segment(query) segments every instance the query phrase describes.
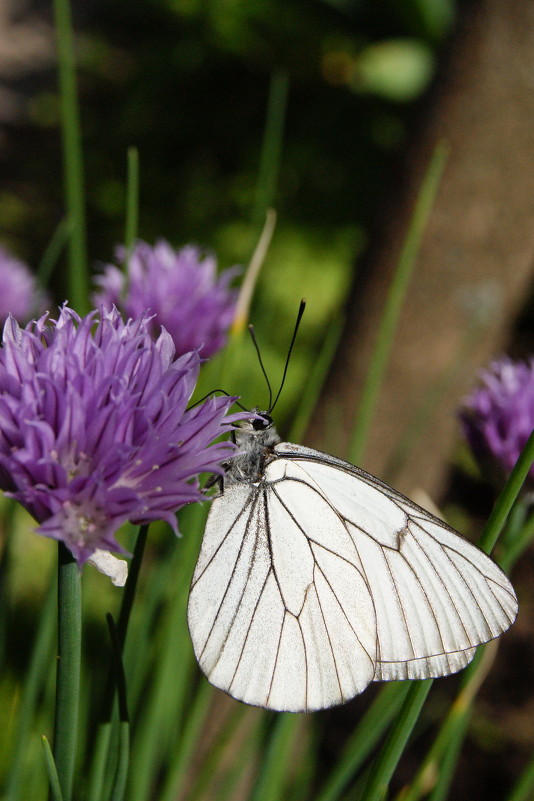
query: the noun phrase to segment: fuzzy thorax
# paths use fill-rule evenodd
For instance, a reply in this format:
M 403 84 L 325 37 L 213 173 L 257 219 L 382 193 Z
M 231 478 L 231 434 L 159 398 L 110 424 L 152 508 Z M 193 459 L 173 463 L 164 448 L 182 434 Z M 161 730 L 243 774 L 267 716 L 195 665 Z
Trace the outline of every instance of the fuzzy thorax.
M 240 426 L 235 432 L 235 441 L 238 447 L 238 451 L 231 461 L 225 473 L 225 482 L 229 484 L 242 483 L 255 483 L 261 480 L 266 466 L 276 444 L 280 442 L 280 438 L 270 417 L 264 412 L 260 412 L 264 417 L 243 421 Z

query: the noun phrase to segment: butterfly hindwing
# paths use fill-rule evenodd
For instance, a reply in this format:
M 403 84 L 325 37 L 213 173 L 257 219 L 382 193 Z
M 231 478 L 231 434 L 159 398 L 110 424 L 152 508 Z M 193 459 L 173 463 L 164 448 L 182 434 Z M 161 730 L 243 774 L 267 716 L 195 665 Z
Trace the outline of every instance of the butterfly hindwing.
M 375 606 L 377 622 L 377 660 L 375 680 L 435 677 L 457 672 L 473 658 L 476 646 L 497 636 L 508 628 L 517 615 L 517 603 L 513 589 L 506 576 L 489 557 L 441 521 L 386 485 L 358 468 L 322 453 L 295 445 L 284 443 L 276 446 L 278 470 L 284 462 L 301 467 L 329 503 L 341 516 L 359 555 Z

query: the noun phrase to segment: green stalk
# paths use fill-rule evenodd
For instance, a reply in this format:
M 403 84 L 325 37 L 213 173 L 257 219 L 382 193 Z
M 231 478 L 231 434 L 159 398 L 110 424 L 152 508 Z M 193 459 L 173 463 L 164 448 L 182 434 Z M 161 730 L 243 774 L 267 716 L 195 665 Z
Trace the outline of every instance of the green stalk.
M 213 696 L 213 688 L 207 681 L 203 680 L 189 706 L 176 752 L 169 761 L 170 768 L 160 795 L 160 801 L 173 801 L 180 797 L 180 792 L 185 778 L 190 767 L 193 756 L 203 732 L 203 727 L 206 723 Z
M 528 546 L 534 537 L 534 514 L 532 514 L 517 533 L 514 539 L 508 543 L 506 549 L 498 561 L 503 570 L 508 574 L 517 560 Z
M 449 747 L 444 754 L 440 768 L 439 775 L 436 784 L 429 797 L 429 801 L 446 801 L 455 772 L 458 759 L 469 727 L 470 719 L 470 713 L 469 711 L 458 720 L 457 727 L 454 738 L 450 742 Z
M 139 198 L 139 156 L 137 148 L 133 147 L 128 148 L 127 159 L 127 181 L 126 204 L 125 244 L 126 254 L 126 263 L 128 260 L 138 234 Z
M 416 681 L 411 685 L 396 723 L 391 730 L 381 751 L 371 770 L 362 798 L 366 801 L 382 801 L 387 791 L 389 783 L 408 740 L 416 723 L 425 700 L 432 685 L 433 681 L 428 679 L 421 681 Z
M 409 687 L 409 682 L 384 683 L 371 705 L 359 722 L 357 727 L 349 739 L 338 762 L 328 776 L 326 783 L 317 797 L 316 801 L 336 801 L 340 798 L 345 788 L 363 764 L 399 710 L 406 697 Z
M 296 736 L 302 722 L 301 716 L 289 713 L 282 713 L 277 715 L 267 748 L 263 756 L 260 774 L 251 797 L 253 801 L 276 801 L 287 796 L 287 789 L 285 785 L 288 776 L 288 772 L 293 766 Z
M 180 519 L 181 530 L 188 531 L 176 549 L 173 560 L 176 566 L 172 591 L 172 597 L 168 598 L 163 620 L 158 633 L 158 648 L 153 669 L 147 678 L 143 704 L 137 723 L 137 730 L 143 734 L 137 737 L 132 747 L 131 770 L 128 801 L 144 801 L 165 761 L 178 732 L 183 732 L 188 715 L 191 709 L 191 685 L 195 663 L 188 639 L 186 615 L 189 584 L 198 552 L 198 540 L 194 536 L 194 520 L 204 519 L 205 509 L 199 504 L 192 504 L 186 511 L 186 520 Z M 174 752 L 174 759 L 179 760 L 180 756 Z
M 497 500 L 478 544 L 482 549 L 490 553 L 503 528 L 507 518 L 517 498 L 534 460 L 534 431 L 525 446 Z M 458 737 L 461 726 L 480 684 L 480 677 L 483 673 L 483 667 L 479 667 L 484 653 L 488 650 L 488 646 L 479 649 L 473 661 L 466 671 L 466 683 L 450 713 L 425 761 L 435 760 L 443 752 L 448 762 L 448 770 L 452 771 L 452 757 L 448 753 L 447 748 L 453 741 L 455 733 Z M 407 798 L 419 798 L 421 775 L 420 773 L 412 788 L 402 796 L 403 800 Z M 375 797 L 371 796 L 365 801 L 375 801 Z
M 57 596 L 55 575 L 41 610 L 36 640 L 32 652 L 28 670 L 25 676 L 18 716 L 17 726 L 13 740 L 14 746 L 6 783 L 6 798 L 12 801 L 19 801 L 24 795 L 23 781 L 24 777 L 24 766 L 28 740 L 31 736 L 31 730 L 39 695 L 43 690 L 55 646 L 55 612 Z
M 69 248 L 68 297 L 70 305 L 82 315 L 88 308 L 88 292 L 89 284 L 87 264 L 83 166 L 79 114 L 76 85 L 75 63 L 70 6 L 68 0 L 54 0 L 54 11 L 57 42 L 58 68 L 63 145 L 65 197 L 70 228 Z
M 54 759 L 47 737 L 42 734 L 42 741 L 45 757 L 45 761 L 49 778 L 51 793 L 51 797 L 52 801 L 64 801 L 59 779 Z
M 330 367 L 342 333 L 342 320 L 338 318 L 332 320 L 328 326 L 324 339 L 316 359 L 311 367 L 310 376 L 303 391 L 297 408 L 293 418 L 288 441 L 301 442 L 324 385 Z
M 5 499 L 5 505 L 2 512 L 2 517 L 0 521 L 0 531 L 3 536 L 4 544 L 3 549 L 0 554 L 0 666 L 4 666 L 6 651 L 8 622 L 10 615 L 10 602 L 8 590 L 9 582 L 9 573 L 11 565 L 11 546 L 13 542 L 14 526 L 15 516 L 17 507 L 16 502 L 12 499 Z
M 503 528 L 507 518 L 516 500 L 534 461 L 534 431 L 533 431 L 521 453 L 507 481 L 494 506 L 478 544 L 481 549 L 488 553 L 491 552 Z
M 42 257 L 39 265 L 37 269 L 37 279 L 41 287 L 46 288 L 54 269 L 59 261 L 61 255 L 69 240 L 71 234 L 71 230 L 68 218 L 63 218 L 58 224 L 50 241 Z
M 361 461 L 377 400 L 383 379 L 401 309 L 405 298 L 424 231 L 432 208 L 446 160 L 448 149 L 442 144 L 437 144 L 421 185 L 404 244 L 388 294 L 385 307 L 380 322 L 375 346 L 366 381 L 363 388 L 356 422 L 353 432 L 348 458 L 355 465 Z
M 530 801 L 534 796 L 534 756 L 533 756 L 515 785 L 514 786 L 510 794 L 507 796 L 506 801 Z
M 462 736 L 465 732 L 473 703 L 479 688 L 483 682 L 493 662 L 495 652 L 481 646 L 477 651 L 473 660 L 463 673 L 462 680 L 462 686 L 445 719 L 442 724 L 436 737 L 425 758 L 419 767 L 413 780 L 398 796 L 398 801 L 418 801 L 428 790 L 429 776 L 436 777 L 436 782 L 441 781 L 442 762 L 445 754 L 452 769 L 451 758 L 449 754 L 450 749 L 457 750 L 458 741 L 462 743 Z
M 89 782 L 88 801 L 101 801 L 112 733 L 112 714 L 116 688 L 115 671 L 112 665 L 109 670 L 100 713 L 100 721 L 95 738 Z M 148 533 L 148 524 L 140 527 L 123 594 L 121 608 L 116 629 L 116 637 L 117 647 L 122 655 L 132 608 L 136 592 L 137 584 Z M 123 723 L 128 721 L 121 721 L 120 741 L 123 746 L 126 741 Z M 119 760 L 124 756 L 124 751 L 119 750 Z
M 81 651 L 81 589 L 80 572 L 77 564 L 69 549 L 60 541 L 58 547 L 58 649 L 56 695 L 56 709 L 54 739 L 54 758 L 64 801 L 71 801 L 76 756 L 79 698 Z
M 288 72 L 284 69 L 277 69 L 272 72 L 269 94 L 265 127 L 254 203 L 253 220 L 255 230 L 262 226 L 268 209 L 273 205 L 275 195 L 279 169 L 288 92 Z
M 127 701 L 126 680 L 122 656 L 122 644 L 119 640 L 118 633 L 112 616 L 108 612 L 107 621 L 112 645 L 115 674 L 115 681 L 117 689 L 119 713 L 118 757 L 112 792 L 111 801 L 123 801 L 125 794 L 129 763 L 130 743 L 130 728 Z

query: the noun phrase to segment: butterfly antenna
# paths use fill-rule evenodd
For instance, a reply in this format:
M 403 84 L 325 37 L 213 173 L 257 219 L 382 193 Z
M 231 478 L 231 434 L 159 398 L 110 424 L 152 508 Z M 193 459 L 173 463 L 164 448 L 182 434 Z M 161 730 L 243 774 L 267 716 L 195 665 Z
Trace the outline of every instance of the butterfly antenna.
M 265 378 L 267 385 L 269 393 L 269 401 L 268 408 L 271 409 L 272 394 L 272 390 L 270 382 L 266 371 L 263 362 L 260 351 L 259 346 L 256 339 L 254 327 L 251 323 L 248 327 L 249 332 L 251 337 L 257 354 L 261 369 Z
M 219 393 L 227 397 L 232 397 L 228 392 L 222 389 L 215 389 L 205 395 L 194 403 L 187 407 L 186 411 L 190 410 L 206 400 L 214 394 Z M 234 400 L 235 405 L 236 405 L 244 411 L 248 412 L 249 410 L 238 401 Z
M 295 325 L 286 360 L 282 378 L 278 392 L 272 405 L 269 405 L 269 414 L 272 412 L 278 400 L 284 385 L 292 351 L 297 335 L 300 324 L 306 305 L 306 300 L 304 297 L 300 303 L 299 309 Z

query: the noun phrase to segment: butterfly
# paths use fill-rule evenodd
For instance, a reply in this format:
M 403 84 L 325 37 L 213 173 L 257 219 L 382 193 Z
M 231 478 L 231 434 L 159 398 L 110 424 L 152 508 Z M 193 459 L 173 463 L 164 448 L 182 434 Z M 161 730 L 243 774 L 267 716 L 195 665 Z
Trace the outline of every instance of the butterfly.
M 188 623 L 196 658 L 209 681 L 242 702 L 278 711 L 309 712 L 345 703 L 375 681 L 439 677 L 458 672 L 472 660 L 477 646 L 500 635 L 515 621 L 518 603 L 511 583 L 498 566 L 484 553 L 441 520 L 363 470 L 337 458 L 303 446 L 281 442 L 269 413 L 261 411 L 255 419 L 244 421 L 234 435 L 239 449 L 227 466 L 220 493 L 212 502 L 189 595 Z

